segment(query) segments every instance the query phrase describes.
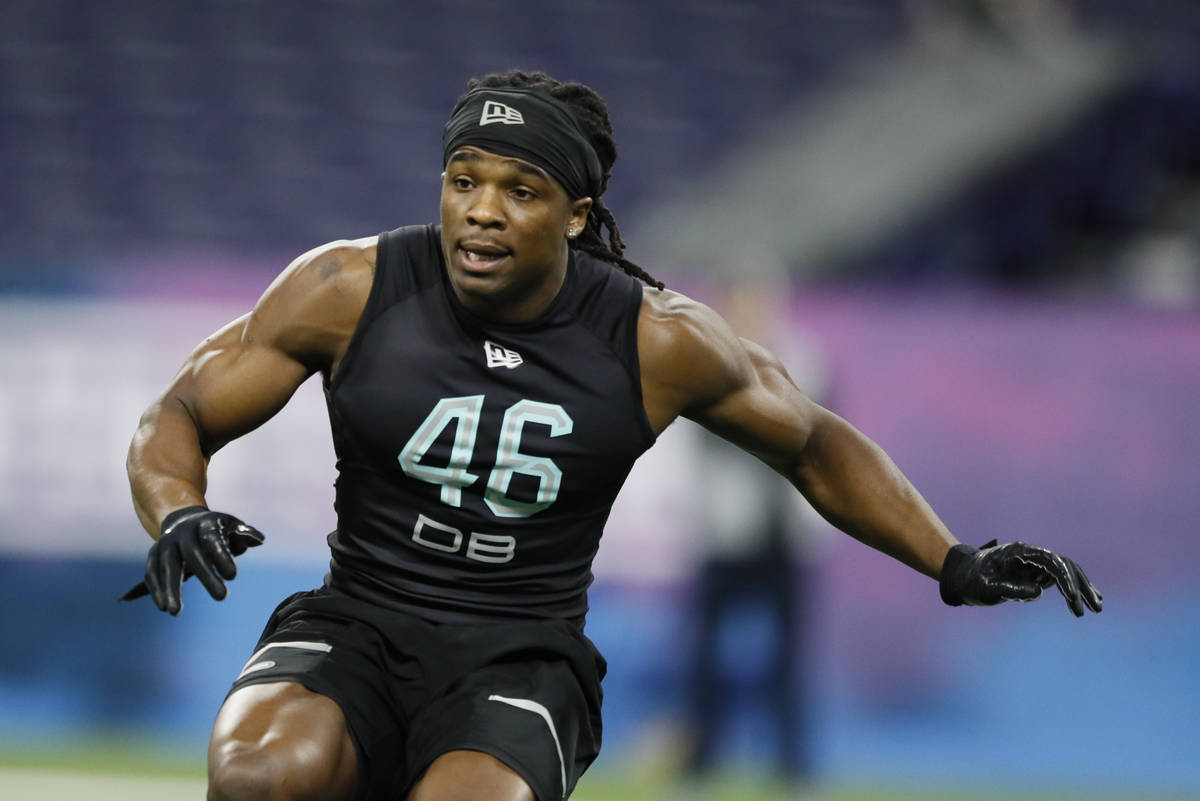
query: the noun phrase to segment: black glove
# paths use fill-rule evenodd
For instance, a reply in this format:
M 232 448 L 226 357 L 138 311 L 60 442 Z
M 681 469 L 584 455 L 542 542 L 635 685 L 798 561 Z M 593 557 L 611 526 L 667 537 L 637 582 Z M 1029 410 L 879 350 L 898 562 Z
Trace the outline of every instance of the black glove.
M 215 600 L 226 598 L 227 590 L 222 579 L 232 580 L 237 572 L 234 558 L 265 541 L 262 534 L 231 515 L 212 511 L 202 506 L 192 506 L 176 510 L 167 515 L 162 522 L 160 538 L 150 547 L 145 570 L 145 579 L 123 595 L 120 600 L 131 600 L 150 594 L 160 610 L 176 615 L 182 608 L 181 588 L 184 579 L 196 574 L 205 588 Z
M 995 539 L 978 549 L 961 543 L 952 547 L 944 560 L 940 580 L 940 593 L 944 602 L 953 606 L 964 604 L 978 606 L 992 605 L 1011 600 L 1028 601 L 1038 598 L 1044 588 L 1057 584 L 1071 611 L 1077 616 L 1084 616 L 1084 604 L 1097 614 L 1102 609 L 1102 597 L 1080 568 L 1070 559 L 1047 549 L 1019 542 L 997 546 Z

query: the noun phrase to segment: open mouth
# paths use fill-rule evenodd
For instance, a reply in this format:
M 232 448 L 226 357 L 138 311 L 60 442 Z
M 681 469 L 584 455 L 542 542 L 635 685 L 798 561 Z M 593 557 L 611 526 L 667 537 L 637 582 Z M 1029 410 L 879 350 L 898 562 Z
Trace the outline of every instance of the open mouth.
M 509 255 L 507 251 L 498 248 L 469 245 L 460 245 L 458 249 L 459 254 L 464 263 L 469 267 L 482 270 L 493 268 Z

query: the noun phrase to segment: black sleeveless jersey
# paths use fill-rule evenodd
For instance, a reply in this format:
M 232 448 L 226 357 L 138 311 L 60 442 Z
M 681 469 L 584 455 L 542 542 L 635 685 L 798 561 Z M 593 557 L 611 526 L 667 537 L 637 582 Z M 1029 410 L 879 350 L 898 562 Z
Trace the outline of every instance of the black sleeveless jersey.
M 642 402 L 636 340 L 642 285 L 619 269 L 572 250 L 564 285 L 547 311 L 534 322 L 509 326 L 482 320 L 464 308 L 450 289 L 437 225 L 402 227 L 379 236 L 374 282 L 364 312 L 338 371 L 325 387 L 337 459 L 336 506 L 339 528 L 328 537 L 332 555 L 327 584 L 356 597 L 437 621 L 471 621 L 515 616 L 584 619 L 593 558 L 612 504 L 634 461 L 655 441 Z

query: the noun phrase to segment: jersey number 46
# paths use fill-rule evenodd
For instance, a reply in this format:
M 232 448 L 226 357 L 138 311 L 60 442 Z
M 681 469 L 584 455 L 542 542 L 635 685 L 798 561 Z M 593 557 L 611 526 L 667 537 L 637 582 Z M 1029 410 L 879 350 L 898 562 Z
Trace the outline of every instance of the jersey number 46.
M 561 486 L 562 472 L 551 458 L 522 453 L 520 447 L 525 425 L 532 422 L 548 427 L 550 438 L 568 435 L 573 431 L 573 422 L 562 406 L 522 399 L 507 409 L 503 418 L 497 451 L 484 493 L 485 503 L 496 516 L 507 518 L 528 517 L 547 508 L 555 502 Z M 483 395 L 441 398 L 397 456 L 405 475 L 440 486 L 440 500 L 450 506 L 461 507 L 462 489 L 473 485 L 480 477 L 468 471 L 473 457 L 484 399 Z M 453 442 L 449 461 L 444 465 L 425 464 L 422 459 L 448 426 L 454 426 Z M 537 479 L 537 490 L 534 501 L 521 501 L 509 497 L 507 493 L 514 473 Z

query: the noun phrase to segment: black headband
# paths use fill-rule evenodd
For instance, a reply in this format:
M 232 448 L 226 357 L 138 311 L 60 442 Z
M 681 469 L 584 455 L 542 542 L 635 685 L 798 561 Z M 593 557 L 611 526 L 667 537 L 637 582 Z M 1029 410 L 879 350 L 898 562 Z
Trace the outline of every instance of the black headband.
M 563 186 L 570 198 L 596 197 L 600 194 L 602 171 L 598 157 L 567 105 L 549 96 L 535 90 L 512 88 L 477 88 L 467 93 L 454 108 L 443 132 L 443 167 L 456 149 L 466 146 L 473 146 L 498 155 L 519 158 L 543 168 Z

